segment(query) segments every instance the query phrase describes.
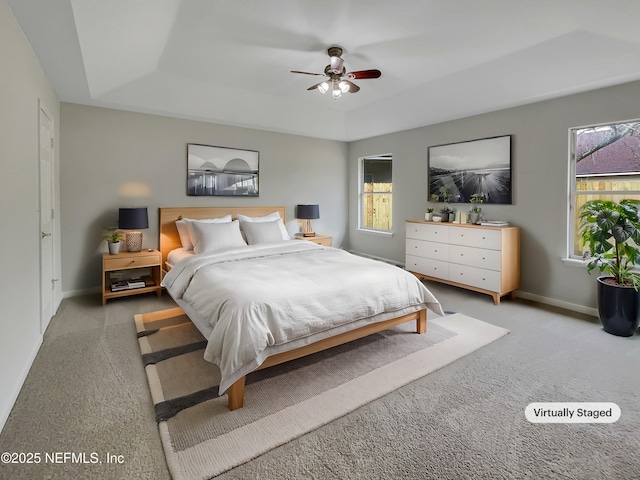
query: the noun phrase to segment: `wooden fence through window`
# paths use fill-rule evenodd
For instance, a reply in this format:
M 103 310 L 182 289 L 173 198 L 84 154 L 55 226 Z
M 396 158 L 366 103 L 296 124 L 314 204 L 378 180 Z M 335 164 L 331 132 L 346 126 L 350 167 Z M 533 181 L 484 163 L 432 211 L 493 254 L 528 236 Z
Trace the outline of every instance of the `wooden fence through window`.
M 584 248 L 579 233 L 579 217 L 581 208 L 587 201 L 597 199 L 614 201 L 618 202 L 624 199 L 633 199 L 640 200 L 640 194 L 625 194 L 624 191 L 640 191 L 640 180 L 629 180 L 628 177 L 610 177 L 606 179 L 590 180 L 577 180 L 576 185 L 576 192 L 574 222 L 574 254 L 582 256 Z M 609 193 L 604 194 L 593 193 L 599 191 L 618 191 L 622 193 Z M 593 192 L 588 194 L 581 194 L 585 191 Z
M 378 230 L 390 231 L 392 227 L 392 183 L 364 183 L 363 214 L 363 227 Z

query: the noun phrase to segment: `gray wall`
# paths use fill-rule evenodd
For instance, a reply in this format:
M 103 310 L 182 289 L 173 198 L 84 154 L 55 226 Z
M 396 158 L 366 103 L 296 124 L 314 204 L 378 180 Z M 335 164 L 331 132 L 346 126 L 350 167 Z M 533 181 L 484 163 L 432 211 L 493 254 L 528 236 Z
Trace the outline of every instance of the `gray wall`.
M 0 279 L 0 429 L 4 425 L 42 340 L 40 321 L 39 238 L 39 108 L 40 101 L 53 118 L 56 138 L 58 138 L 59 102 L 13 15 L 4 1 L 0 1 L 0 162 L 2 169 L 0 176 L 0 220 L 2 227 L 0 258 L 2 273 Z M 55 249 L 59 252 L 59 222 L 54 227 Z M 56 307 L 61 298 L 59 286 L 53 294 Z M 53 273 L 58 276 L 60 269 L 59 256 Z M 55 146 L 56 163 L 58 155 L 58 141 Z M 59 173 L 54 166 L 56 183 Z M 60 204 L 56 197 L 56 208 Z
M 63 238 L 62 255 L 63 260 L 62 287 L 65 294 L 79 293 L 101 285 L 101 254 L 108 249 L 102 238 L 102 227 L 116 224 L 118 208 L 126 206 L 149 206 L 149 229 L 143 231 L 143 248 L 158 247 L 158 208 L 175 206 L 284 205 L 287 211 L 288 226 L 295 230 L 294 208 L 297 203 L 319 203 L 321 219 L 312 221 L 316 232 L 333 236 L 334 245 L 342 246 L 347 226 L 347 147 L 345 143 L 179 119 L 61 103 L 61 193 Z M 260 151 L 260 196 L 256 198 L 190 197 L 186 195 L 186 143 L 196 143 Z
M 513 176 L 514 204 L 509 206 L 483 205 L 487 216 L 507 220 L 521 228 L 521 295 L 567 307 L 584 306 L 595 309 L 595 275 L 589 276 L 584 268 L 567 265 L 560 260 L 566 255 L 567 234 L 568 128 L 577 126 L 636 118 L 640 117 L 640 81 L 627 84 L 435 125 L 354 142 L 349 145 L 349 233 L 350 249 L 404 262 L 405 244 L 405 219 L 423 219 L 427 206 L 427 155 L 429 146 L 513 133 Z M 394 215 L 394 235 L 390 238 L 357 231 L 358 157 L 393 152 Z

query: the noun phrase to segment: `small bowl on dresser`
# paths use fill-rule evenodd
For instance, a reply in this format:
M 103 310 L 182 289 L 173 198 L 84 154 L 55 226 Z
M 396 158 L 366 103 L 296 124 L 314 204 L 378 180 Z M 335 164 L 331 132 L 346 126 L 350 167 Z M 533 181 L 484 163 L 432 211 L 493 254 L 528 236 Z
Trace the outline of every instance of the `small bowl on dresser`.
M 433 216 L 432 219 L 433 222 L 441 222 L 441 219 L 443 219 L 439 216 Z

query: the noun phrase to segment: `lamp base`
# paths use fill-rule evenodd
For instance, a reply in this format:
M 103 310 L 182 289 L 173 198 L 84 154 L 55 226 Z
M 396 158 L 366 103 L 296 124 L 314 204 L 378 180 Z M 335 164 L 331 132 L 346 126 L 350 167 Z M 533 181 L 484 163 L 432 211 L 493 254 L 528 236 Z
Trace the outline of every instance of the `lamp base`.
M 126 245 L 127 251 L 132 252 L 137 252 L 141 251 L 142 247 L 142 232 L 127 232 L 126 235 Z
M 303 232 L 303 237 L 315 237 L 315 232 Z

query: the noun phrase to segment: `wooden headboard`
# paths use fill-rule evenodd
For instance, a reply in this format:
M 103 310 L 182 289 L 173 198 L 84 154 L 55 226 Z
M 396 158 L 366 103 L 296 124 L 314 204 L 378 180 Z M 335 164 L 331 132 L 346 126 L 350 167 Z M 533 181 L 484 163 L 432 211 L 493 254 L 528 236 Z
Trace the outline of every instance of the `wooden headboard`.
M 286 208 L 282 206 L 274 207 L 183 207 L 159 208 L 159 246 L 162 256 L 162 269 L 166 270 L 165 264 L 168 254 L 171 250 L 182 247 L 175 222 L 181 218 L 197 219 L 216 218 L 231 214 L 233 219 L 236 219 L 238 214 L 255 217 L 264 216 L 274 212 L 278 211 L 284 223 L 286 223 Z

